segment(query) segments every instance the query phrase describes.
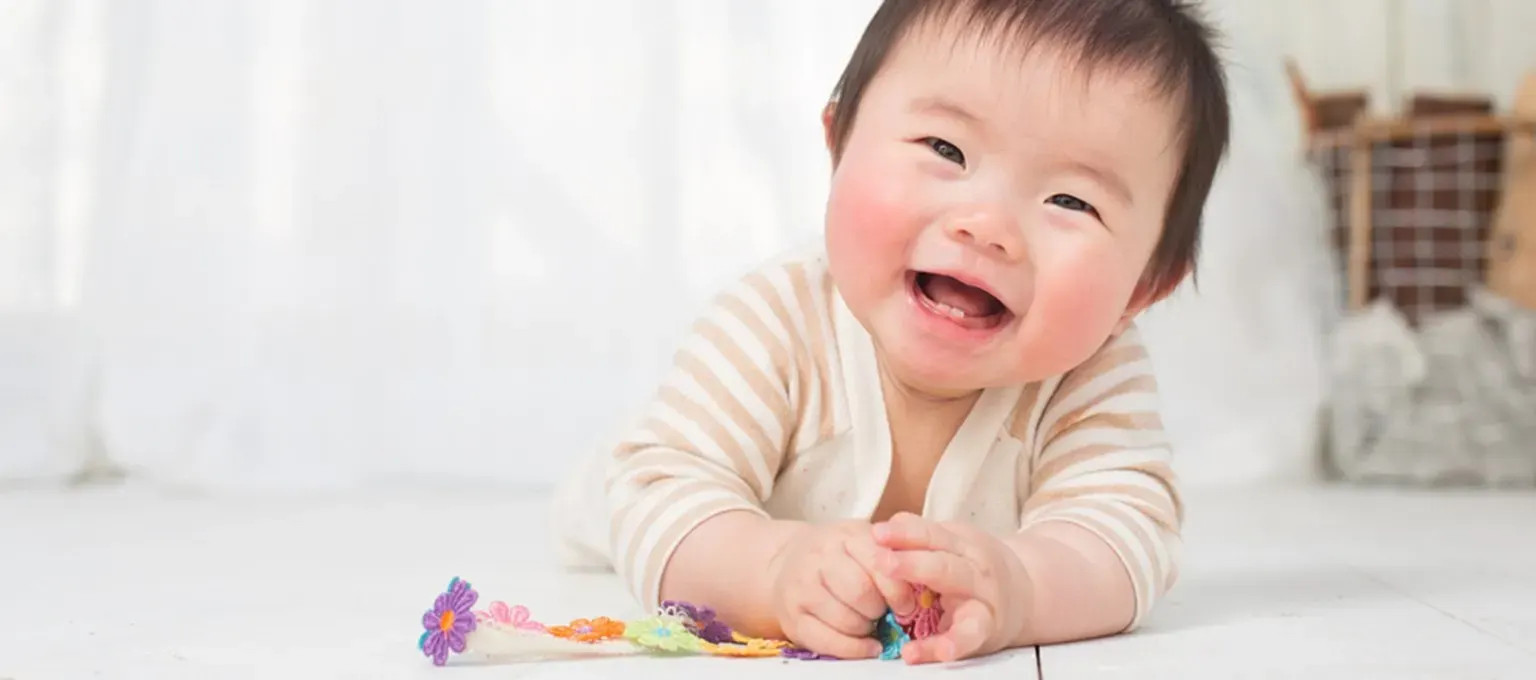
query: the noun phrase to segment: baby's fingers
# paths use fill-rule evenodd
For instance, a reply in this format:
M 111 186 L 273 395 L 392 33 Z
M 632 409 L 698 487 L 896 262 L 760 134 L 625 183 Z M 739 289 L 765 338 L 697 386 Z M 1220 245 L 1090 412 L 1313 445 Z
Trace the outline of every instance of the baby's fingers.
M 868 576 L 881 600 L 879 609 L 871 619 L 879 618 L 887 607 L 899 615 L 910 615 L 916 608 L 916 597 L 912 585 L 883 573 L 880 566 L 880 556 L 886 551 L 874 544 L 872 540 L 851 542 L 848 546 L 849 553 Z
M 848 636 L 865 636 L 872 632 L 874 626 L 873 622 L 876 617 L 866 616 L 839 598 L 824 577 L 821 586 L 810 601 L 804 606 L 804 611 L 839 633 Z
M 991 610 L 979 600 L 972 599 L 962 602 L 953 614 L 951 626 L 941 634 L 920 640 L 914 640 L 903 648 L 903 660 L 910 663 L 950 662 L 974 656 L 984 652 L 995 626 L 995 621 Z
M 959 555 L 966 555 L 967 551 L 963 541 L 946 527 L 913 515 L 901 514 L 886 522 L 875 525 L 873 529 L 873 537 L 880 545 L 893 550 L 929 550 L 950 552 Z
M 850 555 L 845 558 L 831 560 L 822 567 L 823 580 L 827 589 L 835 598 L 860 615 L 868 622 L 879 618 L 884 614 L 887 604 L 883 597 L 871 572 L 862 566 L 858 560 Z
M 881 572 L 891 578 L 925 586 L 941 595 L 959 597 L 977 597 L 982 585 L 975 565 L 964 559 L 951 553 L 924 551 L 885 551 L 879 558 Z
M 867 659 L 877 657 L 882 650 L 881 644 L 871 638 L 850 636 L 839 632 L 813 616 L 800 617 L 796 624 L 796 631 L 791 640 L 801 647 L 817 653 L 843 659 Z
M 876 572 L 872 577 L 877 589 L 887 604 L 890 610 L 900 616 L 906 616 L 912 614 L 917 608 L 917 596 L 913 587 L 907 583 Z

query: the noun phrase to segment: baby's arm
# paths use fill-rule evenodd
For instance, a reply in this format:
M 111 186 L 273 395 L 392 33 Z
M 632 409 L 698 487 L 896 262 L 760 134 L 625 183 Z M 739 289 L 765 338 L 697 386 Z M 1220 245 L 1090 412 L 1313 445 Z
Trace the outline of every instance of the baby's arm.
M 757 274 L 716 299 L 709 313 L 699 320 L 674 356 L 673 368 L 650 405 L 639 427 L 613 451 L 606 494 L 611 520 L 611 552 L 616 571 L 645 608 L 654 608 L 663 600 L 684 600 L 708 605 L 745 633 L 761 633 L 775 626 L 768 602 L 767 563 L 799 523 L 772 521 L 760 505 L 770 494 L 802 406 L 796 387 L 807 378 L 796 367 L 805 362 L 796 351 L 795 304 L 781 291 L 794 289 L 790 273 Z
M 1182 505 L 1171 466 L 1171 453 L 1158 413 L 1156 383 L 1145 351 L 1134 328 L 1064 379 L 1043 416 L 1037 438 L 1044 445 L 1035 461 L 1023 510 L 1023 530 L 1009 540 L 1033 581 L 1034 611 L 1020 644 L 1046 644 L 1104 636 L 1134 629 L 1176 579 Z

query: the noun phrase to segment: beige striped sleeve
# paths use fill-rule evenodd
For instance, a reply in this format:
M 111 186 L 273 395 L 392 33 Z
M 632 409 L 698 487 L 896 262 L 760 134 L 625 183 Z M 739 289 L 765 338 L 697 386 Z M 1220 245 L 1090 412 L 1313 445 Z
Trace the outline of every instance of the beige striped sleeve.
M 807 313 L 804 292 L 812 287 L 802 269 L 771 268 L 752 275 L 716 298 L 675 352 L 671 371 L 652 399 L 638 427 L 613 451 L 607 484 L 611 554 L 615 569 L 642 606 L 657 607 L 662 575 L 669 559 L 685 536 L 704 521 L 725 511 L 744 510 L 766 516 L 761 504 L 772 491 L 777 473 L 804 413 L 803 394 L 812 380 L 805 367 L 816 363 L 802 338 L 816 315 Z
M 1157 601 L 1176 582 L 1183 510 L 1171 464 L 1171 450 L 1159 417 L 1157 389 L 1150 361 L 1134 327 L 1111 342 L 1085 364 L 1065 375 L 1043 408 L 1035 431 L 1036 455 L 1020 522 L 1024 526 L 1050 521 L 1067 521 L 1088 529 L 1108 543 L 1130 575 L 1135 594 L 1135 613 L 1127 630 L 1136 629 Z

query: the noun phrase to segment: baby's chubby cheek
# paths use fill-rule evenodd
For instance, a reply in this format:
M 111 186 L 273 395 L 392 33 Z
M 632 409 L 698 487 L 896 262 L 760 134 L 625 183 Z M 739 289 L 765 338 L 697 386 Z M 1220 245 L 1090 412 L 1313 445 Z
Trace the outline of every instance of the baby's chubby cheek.
M 1090 260 L 1071 266 L 1054 266 L 1037 274 L 1035 298 L 1024 320 L 1023 334 L 1026 345 L 1032 348 L 1033 360 L 1047 374 L 1060 373 L 1084 361 L 1099 349 L 1125 313 L 1129 298 L 1129 290 L 1126 283 L 1100 265 L 1095 267 Z
M 833 272 L 848 295 L 856 290 L 882 283 L 893 275 L 899 276 L 906 267 L 907 252 L 913 239 L 914 221 L 911 209 L 902 200 L 902 194 L 893 183 L 881 179 L 879 173 L 862 171 L 858 168 L 845 166 L 834 176 L 827 204 L 826 242 Z

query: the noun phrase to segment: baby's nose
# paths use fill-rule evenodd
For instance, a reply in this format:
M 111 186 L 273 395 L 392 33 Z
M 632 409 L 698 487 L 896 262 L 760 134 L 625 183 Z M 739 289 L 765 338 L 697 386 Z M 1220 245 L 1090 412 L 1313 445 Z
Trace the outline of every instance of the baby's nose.
M 1011 262 L 1020 261 L 1024 256 L 1024 246 L 1023 239 L 1011 221 L 994 215 L 982 214 L 952 221 L 945 227 L 946 234 L 952 239 L 982 251 L 985 255 Z

